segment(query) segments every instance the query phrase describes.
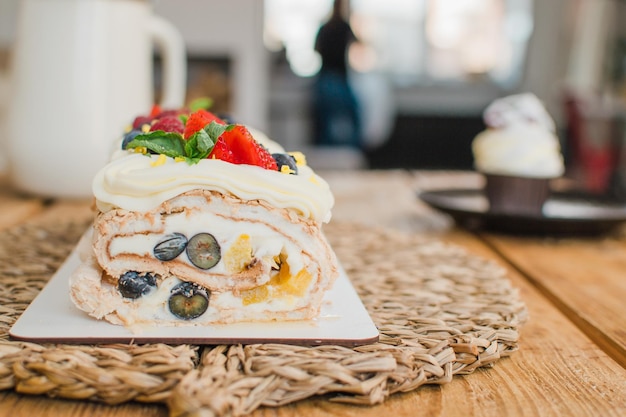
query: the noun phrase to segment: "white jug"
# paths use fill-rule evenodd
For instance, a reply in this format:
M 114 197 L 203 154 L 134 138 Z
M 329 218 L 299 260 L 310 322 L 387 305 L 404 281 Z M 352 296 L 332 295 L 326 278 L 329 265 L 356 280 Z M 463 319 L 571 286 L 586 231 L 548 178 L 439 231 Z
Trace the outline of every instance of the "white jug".
M 15 49 L 12 57 L 11 86 L 7 124 L 9 177 L 14 187 L 26 193 L 52 197 L 86 197 L 91 195 L 92 176 L 109 160 L 114 142 L 136 115 L 148 113 L 154 101 L 153 80 L 153 46 L 159 47 L 163 61 L 163 98 L 160 103 L 165 108 L 180 107 L 184 104 L 186 84 L 186 58 L 183 38 L 170 23 L 152 14 L 150 2 L 141 0 L 23 0 L 20 6 Z

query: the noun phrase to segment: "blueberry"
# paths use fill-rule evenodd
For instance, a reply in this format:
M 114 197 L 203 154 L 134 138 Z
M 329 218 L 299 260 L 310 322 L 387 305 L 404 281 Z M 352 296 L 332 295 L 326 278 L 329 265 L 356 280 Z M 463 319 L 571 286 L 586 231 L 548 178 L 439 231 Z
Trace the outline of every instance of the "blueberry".
M 168 304 L 170 312 L 177 317 L 184 320 L 190 320 L 199 317 L 208 309 L 210 293 L 207 289 L 190 282 L 182 282 L 172 288 Z
M 135 271 L 128 271 L 119 278 L 118 285 L 118 290 L 124 298 L 136 299 L 143 295 L 144 295 L 154 288 L 156 288 L 156 278 L 152 275 L 148 273 L 142 275 Z
M 186 249 L 187 256 L 192 264 L 201 269 L 209 269 L 216 265 L 221 260 L 221 250 L 219 245 L 214 236 L 208 233 L 199 233 L 189 239 Z
M 124 135 L 123 141 L 121 146 L 122 150 L 126 150 L 126 148 L 127 144 L 133 140 L 136 136 L 143 133 L 140 129 L 133 129 Z
M 273 153 L 272 156 L 276 162 L 279 171 L 281 171 L 283 166 L 287 166 L 290 170 L 290 174 L 298 175 L 298 169 L 295 158 L 291 155 L 284 153 Z
M 180 233 L 174 233 L 169 235 L 168 235 L 155 246 L 153 250 L 154 255 L 158 260 L 165 261 L 169 261 L 174 259 L 180 255 L 185 249 L 187 244 L 187 240 L 186 236 Z

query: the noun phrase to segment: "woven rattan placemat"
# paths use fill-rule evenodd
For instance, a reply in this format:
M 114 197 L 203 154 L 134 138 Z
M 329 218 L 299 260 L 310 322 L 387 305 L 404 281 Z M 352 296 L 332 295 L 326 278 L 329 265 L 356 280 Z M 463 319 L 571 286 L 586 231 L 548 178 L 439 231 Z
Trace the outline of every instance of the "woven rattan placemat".
M 455 374 L 468 373 L 479 367 L 492 365 L 495 361 L 517 349 L 519 329 L 526 317 L 526 310 L 515 289 L 511 287 L 504 270 L 493 263 L 470 254 L 459 247 L 414 235 L 337 222 L 325 226 L 326 233 L 381 334 L 379 343 L 355 348 L 333 346 L 303 347 L 272 344 L 202 347 L 187 345 L 42 345 L 8 340 L 8 330 L 64 260 L 89 224 L 90 216 L 69 214 L 60 218 L 46 219 L 5 230 L 0 235 L 0 388 L 25 393 L 117 403 L 129 401 L 165 402 L 173 416 L 212 415 L 241 415 L 262 406 L 277 406 L 324 393 L 329 400 L 362 404 L 380 403 L 393 393 L 413 390 L 425 384 L 449 382 Z

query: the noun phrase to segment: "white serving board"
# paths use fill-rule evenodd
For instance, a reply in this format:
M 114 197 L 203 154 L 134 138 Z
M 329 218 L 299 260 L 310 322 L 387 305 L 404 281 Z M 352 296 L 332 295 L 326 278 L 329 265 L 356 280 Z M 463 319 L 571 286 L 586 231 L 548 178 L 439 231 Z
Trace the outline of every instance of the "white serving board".
M 113 343 L 154 343 L 225 344 L 282 343 L 304 345 L 332 345 L 355 346 L 377 342 L 379 332 L 343 270 L 332 288 L 325 296 L 320 316 L 314 320 L 286 322 L 252 323 L 240 323 L 224 325 L 214 325 L 167 327 L 146 327 L 134 332 L 125 327 L 94 319 L 74 306 L 69 297 L 69 276 L 80 262 L 78 253 L 75 249 L 61 267 L 12 327 L 9 334 L 13 339 L 41 343 L 81 343 L 90 344 Z

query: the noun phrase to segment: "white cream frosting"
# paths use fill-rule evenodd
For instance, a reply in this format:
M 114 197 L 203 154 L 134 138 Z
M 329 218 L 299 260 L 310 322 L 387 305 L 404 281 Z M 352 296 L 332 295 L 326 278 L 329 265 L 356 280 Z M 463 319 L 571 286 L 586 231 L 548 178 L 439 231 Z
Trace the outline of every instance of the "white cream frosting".
M 484 112 L 484 119 L 489 128 L 477 135 L 472 144 L 475 168 L 480 172 L 488 174 L 520 176 L 536 178 L 553 178 L 561 176 L 564 172 L 564 164 L 561 152 L 559 140 L 555 133 L 554 123 L 539 100 L 533 94 L 519 94 L 494 101 Z
M 234 195 L 244 200 L 262 200 L 275 207 L 295 210 L 301 216 L 325 223 L 330 220 L 334 198 L 327 182 L 317 175 L 306 165 L 298 167 L 298 175 L 291 175 L 250 165 L 238 165 L 215 159 L 205 159 L 194 165 L 190 165 L 183 161 L 178 162 L 168 157 L 163 164 L 156 165 L 159 155 L 146 155 L 120 150 L 115 152 L 111 161 L 95 175 L 92 187 L 98 209 L 103 212 L 116 208 L 120 208 L 132 211 L 147 211 L 156 207 L 165 201 L 185 192 L 195 189 L 205 189 Z M 282 147 L 257 132 L 255 138 L 273 152 L 280 152 Z
M 538 178 L 553 178 L 562 175 L 564 171 L 563 162 L 558 141 L 552 133 L 536 125 L 515 125 L 502 129 L 488 129 L 477 135 L 472 145 L 475 161 L 475 167 L 478 171 L 490 174 L 520 176 Z

